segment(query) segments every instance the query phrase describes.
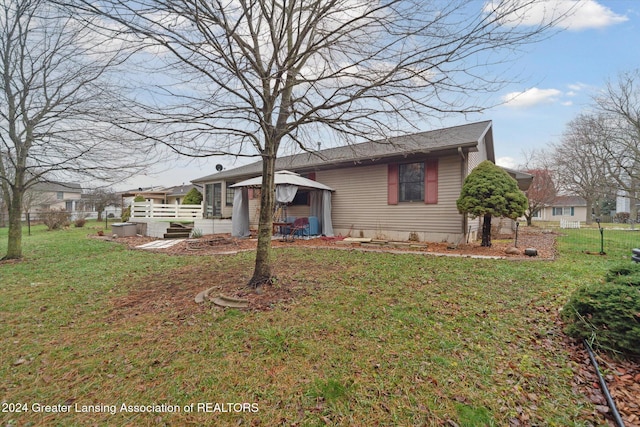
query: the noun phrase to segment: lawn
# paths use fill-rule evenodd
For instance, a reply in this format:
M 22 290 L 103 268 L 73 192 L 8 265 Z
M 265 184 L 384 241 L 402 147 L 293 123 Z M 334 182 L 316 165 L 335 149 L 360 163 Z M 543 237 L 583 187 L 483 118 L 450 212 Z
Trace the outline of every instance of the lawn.
M 206 425 L 385 426 L 442 425 L 476 426 L 531 425 L 580 426 L 603 422 L 585 397 L 574 391 L 576 363 L 571 360 L 557 315 L 573 289 L 586 281 L 598 279 L 610 265 L 629 254 L 609 250 L 606 256 L 580 254 L 568 238 L 559 238 L 560 254 L 556 261 L 511 261 L 301 249 L 276 250 L 277 287 L 297 289 L 295 296 L 266 310 L 246 311 L 197 306 L 187 312 L 170 301 L 195 297 L 184 291 L 201 282 L 203 289 L 219 280 L 247 281 L 253 268 L 254 253 L 214 256 L 171 256 L 127 249 L 121 245 L 89 238 L 90 228 L 49 232 L 38 226 L 23 240 L 25 261 L 0 264 L 0 426 L 38 425 Z M 0 229 L 0 255 L 6 248 L 6 229 Z

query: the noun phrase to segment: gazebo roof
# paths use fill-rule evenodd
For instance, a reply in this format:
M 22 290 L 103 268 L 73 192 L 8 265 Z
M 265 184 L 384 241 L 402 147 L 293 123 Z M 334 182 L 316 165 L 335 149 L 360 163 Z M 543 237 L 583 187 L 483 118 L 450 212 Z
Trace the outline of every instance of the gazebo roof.
M 285 171 L 279 171 L 274 174 L 274 179 L 275 185 L 294 185 L 303 188 L 325 190 L 334 191 L 333 189 L 319 182 L 305 178 L 294 172 L 283 170 Z M 261 187 L 262 181 L 262 176 L 257 177 L 242 181 L 230 186 L 231 188 L 244 187 L 252 187 L 256 188 Z

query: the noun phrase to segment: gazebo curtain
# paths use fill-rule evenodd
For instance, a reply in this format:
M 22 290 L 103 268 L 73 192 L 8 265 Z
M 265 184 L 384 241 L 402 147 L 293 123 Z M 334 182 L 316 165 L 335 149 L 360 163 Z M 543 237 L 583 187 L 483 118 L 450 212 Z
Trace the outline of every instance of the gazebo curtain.
M 310 216 L 314 216 L 318 218 L 321 234 L 330 237 L 334 236 L 331 215 L 331 191 L 327 190 L 310 190 Z M 246 237 L 250 235 L 249 226 L 249 208 L 248 191 L 247 187 L 239 187 L 235 189 L 232 216 L 232 236 L 237 237 Z M 297 185 L 276 185 L 276 201 L 280 203 L 290 203 L 293 199 L 298 189 Z
M 331 191 L 327 190 L 320 191 L 310 191 L 310 215 L 318 218 L 321 234 L 330 237 L 334 236 L 331 217 Z
M 249 223 L 249 210 L 248 187 L 240 187 L 235 189 L 232 214 L 232 236 L 237 237 L 246 237 L 250 236 Z
M 292 185 L 286 184 L 288 185 L 276 185 L 276 201 L 279 203 L 289 203 L 293 201 L 298 190 L 298 186 Z

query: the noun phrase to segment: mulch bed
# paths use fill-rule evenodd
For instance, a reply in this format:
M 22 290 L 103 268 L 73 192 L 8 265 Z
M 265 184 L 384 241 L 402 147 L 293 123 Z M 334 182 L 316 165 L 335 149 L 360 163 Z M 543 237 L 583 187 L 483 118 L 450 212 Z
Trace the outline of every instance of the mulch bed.
M 640 427 L 640 360 L 622 360 L 605 353 L 595 352 L 597 361 L 618 411 L 626 427 Z M 566 345 L 574 361 L 578 364 L 573 383 L 573 392 L 584 395 L 594 404 L 597 411 L 606 418 L 608 425 L 616 426 L 610 409 L 607 405 L 605 397 L 600 388 L 598 377 L 588 355 L 587 351 L 582 344 L 566 337 Z
M 212 304 L 196 304 L 193 299 L 197 293 L 212 287 L 207 266 L 192 266 L 164 273 L 162 280 L 148 282 L 133 289 L 128 295 L 115 300 L 109 321 L 118 321 L 128 317 L 154 313 L 159 310 L 172 312 L 177 322 L 187 322 L 197 313 L 212 310 Z M 379 247 L 363 246 L 357 243 L 346 244 L 339 239 L 297 239 L 292 242 L 272 240 L 272 246 L 277 248 L 288 247 L 325 248 L 353 250 L 414 252 L 463 256 L 490 256 L 513 260 L 552 260 L 556 257 L 555 234 L 533 229 L 520 233 L 518 240 L 519 254 L 506 254 L 505 250 L 513 245 L 513 239 L 507 236 L 495 238 L 491 248 L 481 247 L 479 243 L 463 244 L 453 247 L 446 243 L 418 243 L 412 246 L 390 243 Z M 270 310 L 276 307 L 283 309 L 308 292 L 313 284 L 295 282 L 293 271 L 287 271 L 286 267 L 278 266 L 278 284 L 263 287 L 260 293 L 247 289 L 246 284 L 250 277 L 217 277 L 214 293 L 219 293 L 249 300 L 249 310 Z M 598 362 L 608 384 L 609 390 L 627 427 L 640 427 L 640 361 L 620 360 L 606 354 L 598 354 Z M 582 345 L 566 337 L 566 347 L 577 365 L 573 385 L 574 392 L 585 395 L 595 406 L 594 420 L 616 426 L 586 351 Z M 186 240 L 166 249 L 155 249 L 154 251 L 174 255 L 213 255 L 255 250 L 257 239 L 235 239 L 228 235 L 215 235 L 193 240 Z M 109 240 L 126 245 L 132 249 L 157 239 L 136 236 Z M 539 256 L 531 257 L 524 255 L 524 248 L 536 248 Z
M 514 247 L 514 239 L 509 236 L 498 236 L 492 240 L 492 247 L 482 247 L 479 242 L 455 245 L 444 242 L 437 243 L 411 242 L 391 242 L 376 244 L 354 242 L 348 244 L 342 237 L 330 238 L 295 239 L 292 241 L 272 240 L 272 247 L 299 247 L 368 250 L 374 250 L 391 252 L 395 251 L 402 252 L 406 251 L 461 256 L 480 256 L 497 257 L 511 259 L 535 259 L 552 260 L 556 256 L 555 239 L 556 234 L 536 229 L 524 233 L 520 233 L 517 244 L 518 254 L 508 254 L 504 250 Z M 160 252 L 175 255 L 204 255 L 256 250 L 257 238 L 249 238 L 243 239 L 233 238 L 229 235 L 208 235 L 198 239 L 188 239 L 166 249 L 153 249 Z M 137 236 L 112 239 L 116 242 L 126 244 L 129 248 L 134 249 L 143 244 L 157 239 Z M 537 252 L 537 257 L 531 257 L 524 254 L 524 248 L 535 248 Z

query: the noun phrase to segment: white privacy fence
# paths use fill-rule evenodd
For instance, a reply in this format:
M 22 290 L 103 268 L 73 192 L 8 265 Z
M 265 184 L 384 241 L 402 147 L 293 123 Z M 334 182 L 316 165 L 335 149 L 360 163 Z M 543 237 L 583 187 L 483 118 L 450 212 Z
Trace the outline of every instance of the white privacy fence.
M 131 206 L 131 214 L 130 219 L 141 218 L 174 219 L 192 219 L 190 220 L 203 218 L 204 207 L 203 204 L 197 205 L 162 204 L 144 201 L 146 202 L 134 202 Z

